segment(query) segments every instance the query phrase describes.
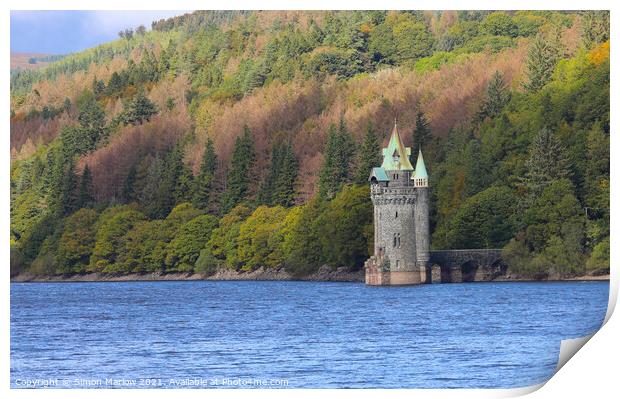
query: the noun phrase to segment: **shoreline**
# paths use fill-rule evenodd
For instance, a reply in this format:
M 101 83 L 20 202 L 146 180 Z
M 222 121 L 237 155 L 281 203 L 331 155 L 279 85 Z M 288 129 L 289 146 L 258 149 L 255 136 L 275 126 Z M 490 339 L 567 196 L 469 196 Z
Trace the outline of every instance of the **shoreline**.
M 345 267 L 333 270 L 327 266 L 323 266 L 317 272 L 304 276 L 294 276 L 282 269 L 276 270 L 260 268 L 253 271 L 237 271 L 222 269 L 213 274 L 208 276 L 198 273 L 185 272 L 165 273 L 152 272 L 148 273 L 132 273 L 121 275 L 112 275 L 100 273 L 92 273 L 71 275 L 37 276 L 26 274 L 21 274 L 10 278 L 10 283 L 71 282 L 128 282 L 151 281 L 287 281 L 355 282 L 364 283 L 364 269 L 354 272 L 347 271 Z M 610 281 L 610 275 L 589 275 L 566 278 L 556 278 L 534 279 L 509 274 L 500 276 L 491 280 L 482 280 L 474 282 L 554 282 L 577 281 Z

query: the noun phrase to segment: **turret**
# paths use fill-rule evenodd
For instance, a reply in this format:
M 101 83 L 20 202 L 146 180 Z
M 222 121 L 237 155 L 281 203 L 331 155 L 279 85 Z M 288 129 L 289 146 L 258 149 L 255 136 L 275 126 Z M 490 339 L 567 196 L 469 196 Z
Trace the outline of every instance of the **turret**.
M 420 149 L 418 156 L 415 170 L 411 178 L 413 181 L 417 196 L 415 208 L 416 242 L 416 260 L 422 274 L 427 277 L 425 281 L 429 281 L 430 277 L 429 275 L 430 271 L 428 264 L 430 257 L 429 201 L 428 186 L 428 176 L 421 150 Z

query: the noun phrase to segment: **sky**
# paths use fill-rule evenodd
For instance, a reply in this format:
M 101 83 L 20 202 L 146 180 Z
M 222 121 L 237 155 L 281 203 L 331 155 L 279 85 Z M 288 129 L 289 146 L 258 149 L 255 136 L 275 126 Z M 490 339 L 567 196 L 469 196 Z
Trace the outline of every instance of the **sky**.
M 153 11 L 94 11 L 90 10 L 72 11 L 53 10 L 55 11 L 11 11 L 10 20 L 10 38 L 11 52 L 26 52 L 56 54 L 65 54 L 86 49 L 118 38 L 118 33 L 121 29 L 134 28 L 142 24 L 150 31 L 151 21 L 183 14 L 188 11 L 167 11 L 163 10 Z

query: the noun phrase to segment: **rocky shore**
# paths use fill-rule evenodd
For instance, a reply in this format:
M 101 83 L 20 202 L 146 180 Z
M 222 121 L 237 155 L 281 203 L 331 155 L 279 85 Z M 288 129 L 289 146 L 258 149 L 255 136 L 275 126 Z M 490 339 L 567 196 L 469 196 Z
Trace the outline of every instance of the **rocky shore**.
M 214 274 L 207 276 L 197 273 L 135 273 L 120 275 L 115 275 L 96 273 L 50 276 L 36 276 L 25 274 L 11 277 L 11 282 L 102 282 L 107 281 L 111 282 L 130 281 L 174 281 L 197 280 L 211 280 L 218 281 L 233 280 L 268 281 L 291 281 L 295 280 L 308 281 L 364 282 L 364 271 L 350 272 L 344 267 L 333 270 L 327 266 L 323 266 L 317 272 L 304 276 L 299 277 L 291 275 L 283 269 L 274 270 L 274 269 L 259 268 L 253 271 L 236 271 L 228 269 L 220 269 Z

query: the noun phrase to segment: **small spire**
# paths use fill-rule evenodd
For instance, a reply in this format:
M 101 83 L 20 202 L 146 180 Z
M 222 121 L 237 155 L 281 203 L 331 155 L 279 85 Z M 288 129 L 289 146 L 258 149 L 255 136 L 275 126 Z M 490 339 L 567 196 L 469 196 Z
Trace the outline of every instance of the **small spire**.
M 395 120 L 395 124 L 387 148 L 384 148 L 383 153 L 384 157 L 382 167 L 386 170 L 414 170 L 409 160 L 411 149 L 404 146 L 400 137 Z
M 428 175 L 423 158 L 423 156 L 420 148 L 416 164 L 416 167 L 413 175 L 412 178 L 413 179 L 419 178 L 428 179 Z

